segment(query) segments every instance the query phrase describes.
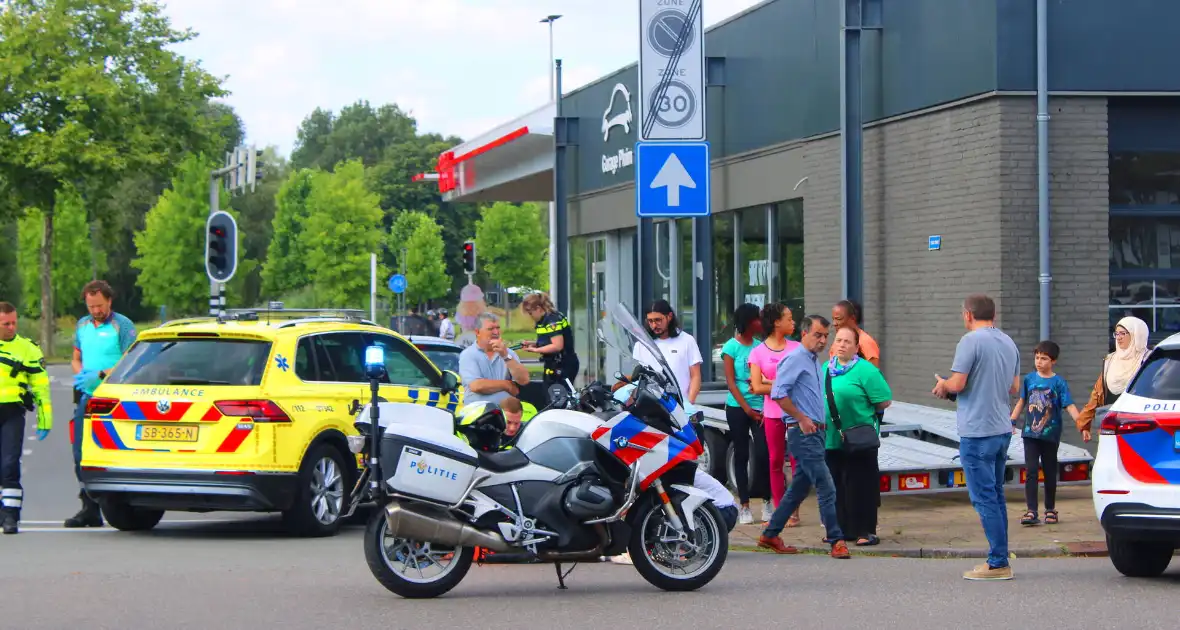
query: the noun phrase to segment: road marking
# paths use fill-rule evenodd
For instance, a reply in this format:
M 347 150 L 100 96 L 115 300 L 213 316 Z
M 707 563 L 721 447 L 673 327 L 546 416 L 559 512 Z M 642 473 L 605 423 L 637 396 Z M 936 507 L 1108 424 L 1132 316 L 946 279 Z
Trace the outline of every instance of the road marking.
M 181 524 L 219 524 L 252 522 L 248 520 L 222 519 L 180 519 L 176 520 L 162 520 L 158 525 Z M 51 521 L 45 520 L 23 520 L 19 522 L 23 525 L 59 525 L 63 520 L 55 520 Z
M 75 528 L 55 527 L 51 528 L 45 527 L 25 527 L 25 522 L 20 523 L 20 533 L 27 533 L 104 533 L 117 532 L 118 530 L 106 527 L 102 528 Z
M 27 456 L 31 455 L 33 451 L 30 449 L 23 449 L 23 456 Z

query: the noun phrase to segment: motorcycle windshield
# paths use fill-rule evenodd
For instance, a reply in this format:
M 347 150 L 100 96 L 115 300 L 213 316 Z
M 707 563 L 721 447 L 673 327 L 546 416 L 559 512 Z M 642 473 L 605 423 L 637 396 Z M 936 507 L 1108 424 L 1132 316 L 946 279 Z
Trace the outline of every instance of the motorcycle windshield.
M 673 372 L 664 358 L 662 353 L 643 325 L 637 321 L 625 304 L 616 302 L 610 310 L 610 317 L 599 323 L 599 337 L 622 355 L 661 373 L 669 385 L 669 392 L 683 405 L 680 386 Z M 643 353 L 636 352 L 641 347 L 645 349 Z

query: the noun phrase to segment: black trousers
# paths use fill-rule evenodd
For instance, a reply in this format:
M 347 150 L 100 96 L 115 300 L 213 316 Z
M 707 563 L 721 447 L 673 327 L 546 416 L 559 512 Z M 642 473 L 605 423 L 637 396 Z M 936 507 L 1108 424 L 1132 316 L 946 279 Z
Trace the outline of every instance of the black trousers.
M 1054 510 L 1058 471 L 1058 454 L 1059 442 L 1025 437 L 1023 440 L 1027 473 L 1025 488 L 1027 509 L 1034 512 L 1038 512 L 1038 494 L 1039 486 L 1038 477 L 1040 470 L 1044 469 L 1045 501 L 1045 510 Z
M 25 428 L 25 409 L 17 404 L 5 403 L 0 405 L 0 509 L 19 515 L 23 499 L 23 489 L 21 483 L 21 469 L 20 464 Z
M 735 460 L 734 464 L 735 472 L 734 482 L 738 489 L 739 501 L 744 505 L 748 503 L 751 495 L 769 502 L 771 494 L 769 480 L 769 458 L 764 430 L 761 424 L 756 423 L 739 407 L 726 406 L 726 418 L 734 448 Z M 754 459 L 754 478 L 750 480 L 749 465 L 751 454 L 751 445 Z
M 880 496 L 878 457 L 878 449 L 876 448 L 854 453 L 848 453 L 842 450 L 826 450 L 827 463 L 837 490 L 837 520 L 848 541 L 876 534 Z

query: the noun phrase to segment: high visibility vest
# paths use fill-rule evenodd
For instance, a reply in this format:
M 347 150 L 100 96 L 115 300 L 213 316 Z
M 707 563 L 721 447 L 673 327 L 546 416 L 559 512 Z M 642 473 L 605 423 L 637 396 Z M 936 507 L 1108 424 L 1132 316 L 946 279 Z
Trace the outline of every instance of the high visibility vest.
M 0 403 L 18 403 L 30 410 L 36 409 L 38 414 L 38 429 L 48 430 L 52 428 L 52 407 L 48 375 L 45 367 L 43 354 L 38 346 L 30 340 L 18 335 L 8 342 L 0 341 Z

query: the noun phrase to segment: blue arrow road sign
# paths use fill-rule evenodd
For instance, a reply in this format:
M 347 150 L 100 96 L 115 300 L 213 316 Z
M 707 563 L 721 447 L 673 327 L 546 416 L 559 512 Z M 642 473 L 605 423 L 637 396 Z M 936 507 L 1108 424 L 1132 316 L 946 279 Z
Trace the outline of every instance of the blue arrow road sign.
M 710 212 L 710 167 L 709 146 L 707 142 L 656 142 L 637 142 L 635 151 L 636 197 L 636 212 L 638 217 L 685 217 L 708 216 Z
M 394 274 L 389 278 L 388 286 L 391 291 L 396 294 L 404 293 L 407 287 L 406 277 L 401 274 Z

